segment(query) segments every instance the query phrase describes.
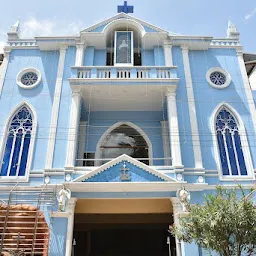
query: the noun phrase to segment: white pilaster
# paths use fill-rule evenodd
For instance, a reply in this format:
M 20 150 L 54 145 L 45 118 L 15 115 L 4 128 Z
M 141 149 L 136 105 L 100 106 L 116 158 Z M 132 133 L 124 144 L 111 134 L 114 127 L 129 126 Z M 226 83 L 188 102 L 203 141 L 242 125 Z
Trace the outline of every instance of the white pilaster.
M 0 70 L 0 97 L 3 89 L 3 87 L 4 83 L 6 74 L 9 61 L 11 50 L 6 48 L 4 50 L 4 57 Z
M 67 209 L 68 215 L 67 235 L 66 238 L 66 249 L 65 256 L 71 256 L 72 250 L 73 235 L 74 219 L 74 214 L 77 198 L 71 198 L 68 203 Z
M 198 127 L 196 109 L 194 95 L 192 79 L 191 74 L 189 58 L 188 52 L 188 48 L 187 46 L 183 46 L 181 47 L 182 51 L 183 61 L 185 75 L 186 87 L 188 102 L 189 113 L 191 129 L 192 136 L 192 140 L 194 155 L 195 168 L 199 168 L 201 169 L 203 168 L 202 157 L 200 141 L 198 129 Z
M 46 160 L 46 164 L 45 168 L 47 169 L 51 169 L 52 167 L 54 152 L 56 134 L 59 111 L 60 100 L 61 96 L 62 86 L 63 76 L 65 61 L 66 50 L 67 48 L 66 46 L 62 46 L 60 49 L 59 61 L 58 66 L 57 77 L 56 81 L 54 97 L 52 109 L 51 122 L 49 132 L 48 146 Z
M 70 117 L 69 130 L 67 148 L 66 158 L 66 162 L 65 167 L 68 168 L 72 168 L 76 165 L 75 164 L 77 149 L 77 141 L 80 118 L 81 100 L 81 94 L 79 89 L 73 89 L 72 92 L 72 97 L 70 113 Z
M 165 63 L 166 66 L 173 66 L 172 53 L 172 46 L 171 41 L 167 40 L 165 41 L 164 42 L 163 47 L 164 49 Z
M 171 165 L 171 161 L 170 156 L 171 158 L 170 149 L 170 142 L 168 130 L 168 121 L 161 121 L 162 132 L 163 148 L 164 156 L 165 160 L 164 161 L 166 166 L 167 166 Z
M 78 159 L 84 159 L 85 148 L 86 138 L 86 129 L 87 131 L 86 127 L 87 123 L 86 121 L 81 121 L 79 126 L 78 141 Z M 80 166 L 82 166 L 83 162 L 84 161 L 79 161 L 78 164 Z
M 183 211 L 182 208 L 182 206 L 179 201 L 178 198 L 174 197 L 172 198 L 171 199 L 173 210 L 173 215 L 174 223 L 176 227 L 179 226 L 179 213 Z M 181 244 L 182 242 L 178 240 L 175 236 L 176 248 L 176 256 L 182 256 Z
M 254 101 L 251 88 L 249 82 L 243 57 L 243 53 L 242 49 L 238 49 L 240 50 L 237 50 L 237 53 L 239 65 L 241 72 L 242 77 L 245 91 L 245 93 L 247 97 L 248 102 L 249 110 L 251 114 L 252 120 L 254 127 L 255 132 L 256 130 L 256 109 L 254 103 Z
M 172 166 L 179 168 L 183 168 L 181 156 L 180 141 L 179 131 L 178 120 L 177 112 L 176 99 L 176 92 L 174 92 L 170 90 L 168 90 L 166 94 L 167 100 L 167 110 L 168 114 L 169 128 L 170 144 L 172 161 Z
M 84 56 L 84 52 L 86 47 L 84 43 L 77 43 L 76 46 L 76 59 L 75 66 L 83 66 Z

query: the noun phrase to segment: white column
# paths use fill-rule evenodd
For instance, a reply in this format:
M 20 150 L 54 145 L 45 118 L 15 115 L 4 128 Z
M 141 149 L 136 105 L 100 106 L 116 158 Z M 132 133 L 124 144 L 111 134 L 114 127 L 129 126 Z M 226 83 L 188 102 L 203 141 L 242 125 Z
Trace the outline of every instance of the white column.
M 249 82 L 243 57 L 243 53 L 242 49 L 238 49 L 240 50 L 237 50 L 237 53 L 239 65 L 242 77 L 245 91 L 245 93 L 247 97 L 248 102 L 249 110 L 251 114 L 252 120 L 254 126 L 255 132 L 256 130 L 256 110 L 251 88 Z
M 165 40 L 163 46 L 164 50 L 165 62 L 165 66 L 173 66 L 172 53 L 172 46 L 171 41 Z
M 59 61 L 58 66 L 57 77 L 56 81 L 54 97 L 52 109 L 51 122 L 49 132 L 48 146 L 46 160 L 46 164 L 45 168 L 47 169 L 51 169 L 52 167 L 54 151 L 57 126 L 59 111 L 60 100 L 61 96 L 62 86 L 63 76 L 65 61 L 66 50 L 67 48 L 66 46 L 62 46 L 60 49 Z
M 79 126 L 78 139 L 78 158 L 80 159 L 84 159 L 85 148 L 86 138 L 86 129 L 87 131 L 86 127 L 87 123 L 86 121 L 81 121 Z M 79 161 L 78 164 L 80 166 L 82 166 L 83 162 L 84 161 Z
M 200 141 L 198 129 L 198 127 L 196 109 L 194 95 L 192 79 L 191 74 L 189 58 L 188 52 L 188 48 L 187 46 L 183 46 L 181 47 L 182 51 L 183 61 L 185 75 L 186 87 L 188 102 L 189 113 L 191 129 L 192 137 L 192 143 L 193 147 L 194 155 L 195 168 L 203 168 L 202 157 Z
M 76 59 L 75 66 L 83 66 L 84 58 L 85 44 L 83 43 L 77 43 L 76 46 Z
M 167 98 L 167 110 L 168 114 L 169 128 L 170 144 L 172 161 L 172 166 L 179 168 L 183 168 L 181 156 L 180 141 L 179 131 L 178 120 L 177 112 L 176 99 L 176 92 L 174 92 L 170 90 L 168 90 L 166 94 Z
M 67 235 L 66 238 L 66 249 L 65 256 L 71 256 L 72 250 L 73 235 L 74 219 L 74 215 L 75 207 L 77 199 L 78 198 L 71 198 L 68 203 L 67 209 L 68 215 Z
M 170 149 L 170 142 L 168 130 L 168 121 L 161 121 L 162 132 L 163 148 L 164 156 L 165 160 L 164 161 L 166 166 L 167 166 L 171 165 L 170 156 L 171 158 Z
M 77 141 L 78 133 L 80 118 L 81 100 L 81 96 L 80 89 L 73 89 L 72 92 L 72 98 L 70 112 L 70 117 L 69 130 L 67 147 L 66 160 L 65 168 L 73 168 L 75 165 L 77 149 Z
M 9 61 L 11 50 L 12 49 L 5 48 L 4 51 L 4 58 L 2 64 L 0 68 L 0 97 L 1 95 L 3 88 L 4 83 L 7 69 Z
M 173 211 L 173 215 L 174 223 L 176 227 L 179 226 L 179 212 L 180 214 L 183 210 L 182 211 L 182 206 L 179 201 L 178 198 L 174 198 L 176 197 L 172 198 L 171 199 Z M 176 256 L 182 256 L 181 244 L 182 242 L 178 240 L 175 236 L 176 248 Z

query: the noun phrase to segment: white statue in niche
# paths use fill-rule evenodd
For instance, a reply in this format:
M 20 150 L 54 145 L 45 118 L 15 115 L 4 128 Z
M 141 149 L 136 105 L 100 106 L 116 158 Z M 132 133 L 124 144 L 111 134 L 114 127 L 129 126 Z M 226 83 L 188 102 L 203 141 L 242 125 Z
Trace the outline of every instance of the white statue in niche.
M 57 192 L 58 207 L 59 211 L 65 211 L 67 203 L 67 202 L 71 197 L 71 190 L 66 188 L 64 187 L 66 186 L 61 186 L 63 187 L 59 190 Z
M 125 40 L 122 40 L 121 44 L 120 44 L 118 49 L 121 50 L 123 48 L 128 48 L 129 46 L 126 42 Z

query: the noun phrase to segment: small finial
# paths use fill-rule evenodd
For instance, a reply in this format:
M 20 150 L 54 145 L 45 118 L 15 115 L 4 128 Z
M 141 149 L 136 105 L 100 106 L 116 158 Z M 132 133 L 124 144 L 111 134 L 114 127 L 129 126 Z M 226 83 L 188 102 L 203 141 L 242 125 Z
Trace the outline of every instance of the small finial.
M 19 39 L 20 31 L 20 21 L 18 20 L 11 28 L 9 33 L 7 33 L 8 35 L 8 40 L 12 40 Z
M 228 21 L 227 36 L 227 38 L 230 38 L 239 39 L 240 34 L 236 27 L 230 19 Z

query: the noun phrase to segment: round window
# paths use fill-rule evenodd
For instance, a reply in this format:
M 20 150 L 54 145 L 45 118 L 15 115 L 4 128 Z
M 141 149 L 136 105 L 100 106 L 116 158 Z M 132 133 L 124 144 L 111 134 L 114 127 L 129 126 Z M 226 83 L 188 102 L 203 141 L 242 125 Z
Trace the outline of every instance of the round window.
M 30 86 L 36 83 L 38 79 L 38 77 L 36 73 L 32 72 L 28 72 L 24 74 L 21 78 L 21 83 L 26 86 Z
M 228 72 L 223 69 L 219 68 L 212 68 L 209 70 L 208 71 L 206 75 L 206 78 L 209 84 L 214 87 L 218 89 L 222 89 L 226 87 L 230 84 L 231 80 L 231 78 Z
M 40 72 L 36 69 L 32 68 L 28 68 L 19 72 L 17 76 L 17 84 L 24 89 L 29 89 L 33 88 L 39 84 L 41 80 L 41 76 Z

